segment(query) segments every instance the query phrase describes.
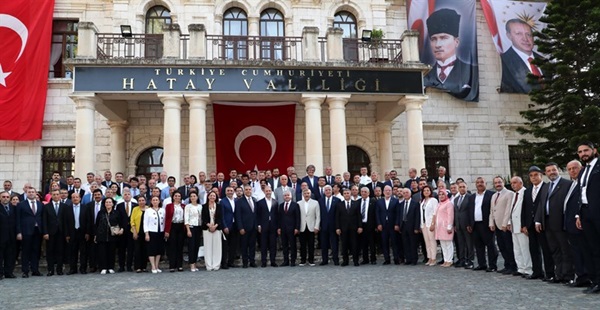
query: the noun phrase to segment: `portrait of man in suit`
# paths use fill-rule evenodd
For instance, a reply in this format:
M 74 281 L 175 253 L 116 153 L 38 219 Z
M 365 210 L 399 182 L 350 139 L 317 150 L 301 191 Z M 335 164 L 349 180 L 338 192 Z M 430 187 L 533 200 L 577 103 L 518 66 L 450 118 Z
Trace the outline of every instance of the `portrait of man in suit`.
M 539 83 L 528 84 L 527 75 L 530 73 L 541 78 L 542 74 L 540 68 L 530 63 L 535 59 L 542 58 L 543 56 L 533 51 L 534 45 L 532 30 L 532 26 L 527 22 L 520 19 L 511 19 L 505 24 L 506 34 L 512 45 L 501 55 L 502 71 L 501 92 L 516 93 L 528 93 L 533 89 L 537 89 L 540 87 Z
M 471 64 L 469 64 L 457 57 L 457 51 L 460 45 L 459 32 L 461 16 L 455 10 L 449 9 L 441 9 L 431 14 L 427 20 L 427 24 L 430 46 L 435 62 L 432 66 L 432 70 L 424 77 L 424 86 L 429 87 L 433 87 L 445 90 L 450 93 L 455 97 L 469 101 L 478 101 L 478 70 Z

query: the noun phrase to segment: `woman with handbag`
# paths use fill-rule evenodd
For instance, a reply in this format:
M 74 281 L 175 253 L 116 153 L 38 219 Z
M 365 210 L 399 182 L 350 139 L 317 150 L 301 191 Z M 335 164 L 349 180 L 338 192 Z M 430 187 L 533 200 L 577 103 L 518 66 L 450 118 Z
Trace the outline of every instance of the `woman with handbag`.
M 146 201 L 146 197 L 140 195 L 137 200 L 138 204 L 132 211 L 130 219 L 130 224 L 133 237 L 134 241 L 134 267 L 137 273 L 144 272 L 146 271 L 148 260 L 148 256 L 146 253 L 146 246 L 145 235 L 143 227 L 143 223 L 142 219 L 147 208 Z
M 117 237 L 123 234 L 123 229 L 119 226 L 120 220 L 118 212 L 115 211 L 116 201 L 112 198 L 105 198 L 102 202 L 102 207 L 98 213 L 96 219 L 96 233 L 94 238 L 94 242 L 97 243 L 98 257 L 98 264 L 101 270 L 101 274 L 114 273 L 115 253 Z
M 220 223 L 222 223 L 223 213 L 222 209 L 218 202 L 218 195 L 212 191 L 207 194 L 207 203 L 203 205 L 201 212 L 201 218 L 205 251 L 205 256 L 204 254 L 206 268 L 208 271 L 215 270 L 219 270 L 222 256 L 222 236 Z
M 161 208 L 161 203 L 158 197 L 155 196 L 151 198 L 150 208 L 147 208 L 143 217 L 143 224 L 145 235 L 145 239 L 147 243 L 147 253 L 150 263 L 151 263 L 152 273 L 158 273 L 162 272 L 159 268 L 160 257 L 164 250 L 165 242 L 164 238 L 165 218 L 165 213 L 163 208 Z
M 182 202 L 182 196 L 180 192 L 176 191 L 171 195 L 172 203 L 167 204 L 165 208 L 165 239 L 167 240 L 169 265 L 170 272 L 175 272 L 176 268 L 179 271 L 183 271 L 183 248 L 186 234 L 186 230 L 184 224 L 184 214 L 185 206 Z

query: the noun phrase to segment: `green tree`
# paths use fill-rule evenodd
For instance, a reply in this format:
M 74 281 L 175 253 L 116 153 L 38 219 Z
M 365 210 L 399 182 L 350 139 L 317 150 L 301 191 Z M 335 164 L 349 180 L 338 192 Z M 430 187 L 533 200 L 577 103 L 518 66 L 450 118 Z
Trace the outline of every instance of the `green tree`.
M 577 158 L 575 153 L 576 145 L 583 140 L 589 140 L 595 143 L 600 142 L 600 44 L 599 40 L 600 26 L 600 1 L 596 0 L 553 0 L 548 3 L 544 17 L 539 20 L 547 23 L 547 27 L 540 32 L 534 32 L 538 51 L 550 57 L 535 62 L 542 70 L 544 76 L 541 81 L 544 87 L 530 92 L 530 97 L 533 103 L 528 110 L 520 112 L 527 121 L 525 126 L 518 129 L 520 133 L 527 134 L 539 139 L 540 142 L 521 140 L 521 144 L 531 148 L 535 156 L 535 162 L 554 161 L 564 167 L 570 160 Z M 530 79 L 536 78 L 530 74 Z

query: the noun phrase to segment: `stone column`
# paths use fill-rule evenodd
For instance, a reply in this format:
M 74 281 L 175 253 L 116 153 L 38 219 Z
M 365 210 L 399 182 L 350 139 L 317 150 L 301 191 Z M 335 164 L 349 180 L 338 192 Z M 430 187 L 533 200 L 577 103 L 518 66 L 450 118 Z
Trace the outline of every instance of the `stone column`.
M 260 43 L 256 37 L 260 36 L 259 29 L 259 17 L 254 16 L 250 17 L 249 15 L 248 20 L 248 41 L 246 45 L 248 50 L 247 51 L 249 60 L 260 59 Z
M 206 59 L 207 52 L 206 39 L 206 32 L 204 24 L 190 24 L 188 27 L 189 34 L 188 51 L 188 59 Z
M 413 167 L 417 169 L 425 168 L 424 139 L 423 133 L 422 110 L 422 106 L 427 98 L 426 96 L 406 96 L 398 102 L 406 106 L 407 129 L 408 151 L 408 167 Z
M 322 138 L 321 105 L 327 96 L 321 95 L 304 96 L 303 94 L 302 102 L 305 107 L 305 142 L 306 146 L 305 150 L 306 160 L 306 166 L 312 164 L 316 167 L 315 175 L 323 175 L 323 145 Z
M 183 102 L 183 96 L 180 94 L 167 94 L 158 96 L 161 102 L 163 103 L 164 115 L 163 128 L 164 126 L 163 145 L 164 150 L 163 159 L 163 169 L 167 172 L 169 176 L 174 176 L 179 184 L 181 177 L 181 109 Z
M 126 145 L 126 130 L 128 126 L 128 121 L 108 121 L 107 124 L 109 125 L 111 133 L 111 142 L 110 159 L 111 163 L 110 168 L 113 173 L 122 172 L 126 175 L 128 174 L 126 171 L 126 156 L 127 152 Z
M 76 107 L 76 119 L 75 142 L 76 147 L 75 166 L 75 177 L 78 177 L 84 180 L 88 172 L 95 172 L 95 165 L 96 161 L 95 150 L 95 108 L 97 104 L 101 103 L 101 100 L 93 94 L 70 95 L 71 98 L 74 102 Z
M 326 37 L 327 39 L 327 61 L 344 61 L 343 48 L 343 30 L 340 28 L 328 28 Z
M 392 138 L 391 131 L 392 121 L 377 121 L 376 124 L 378 140 L 379 150 L 379 157 L 381 173 L 394 169 L 393 167 Z
M 207 171 L 207 160 L 206 115 L 207 106 L 210 102 L 209 95 L 195 95 L 191 96 L 186 96 L 190 111 L 189 116 L 189 174 L 193 174 L 195 175 L 200 171 Z
M 348 170 L 347 148 L 346 127 L 346 122 L 345 107 L 351 95 L 337 95 L 334 97 L 328 97 L 327 102 L 329 106 L 330 126 L 330 147 L 331 165 L 334 172 L 341 173 Z

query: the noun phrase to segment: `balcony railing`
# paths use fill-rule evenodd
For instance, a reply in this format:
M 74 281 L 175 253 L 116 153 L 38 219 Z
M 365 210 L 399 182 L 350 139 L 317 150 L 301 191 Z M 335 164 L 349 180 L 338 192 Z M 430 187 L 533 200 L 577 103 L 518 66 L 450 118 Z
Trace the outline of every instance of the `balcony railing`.
M 352 62 L 386 63 L 402 63 L 402 40 L 398 39 L 384 39 L 369 41 L 362 41 L 361 39 L 351 38 L 343 38 L 344 52 L 344 60 Z
M 163 34 L 133 34 L 132 37 L 125 38 L 120 34 L 97 33 L 98 51 L 98 58 L 101 59 L 158 59 L 162 57 L 163 51 Z
M 207 51 L 206 59 L 233 60 L 281 60 L 285 61 L 294 60 L 302 61 L 302 37 L 283 37 L 249 36 L 206 35 L 207 44 L 206 53 Z

